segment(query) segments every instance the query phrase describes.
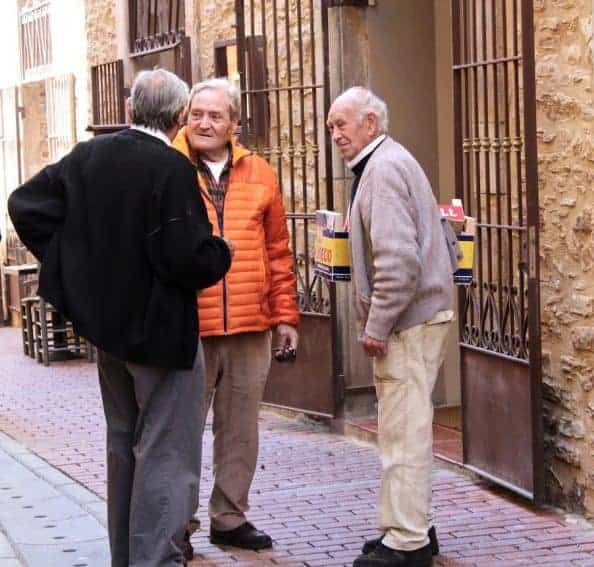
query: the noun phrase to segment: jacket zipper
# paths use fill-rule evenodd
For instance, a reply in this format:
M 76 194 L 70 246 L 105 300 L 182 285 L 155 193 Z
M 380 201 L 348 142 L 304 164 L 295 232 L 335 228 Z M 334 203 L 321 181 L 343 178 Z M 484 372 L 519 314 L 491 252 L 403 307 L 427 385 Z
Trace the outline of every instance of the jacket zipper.
M 223 319 L 224 335 L 228 335 L 228 317 L 227 294 L 226 275 L 222 279 L 223 303 Z M 219 226 L 219 230 L 221 238 L 225 237 L 224 236 L 224 209 L 228 191 L 229 187 L 228 185 L 223 202 L 223 206 L 220 213 L 215 209 L 217 217 L 217 221 Z M 212 202 L 214 207 L 214 203 L 208 192 L 200 188 L 201 192 Z
M 227 296 L 226 275 L 225 275 L 222 282 L 223 300 L 223 312 L 224 334 L 227 335 L 228 329 L 228 323 L 227 300 Z M 220 214 L 217 210 L 217 217 L 221 238 L 225 237 L 224 236 L 224 204 L 226 199 L 226 194 L 223 202 L 223 206 Z
M 217 222 L 219 229 L 220 237 L 224 238 L 224 206 L 226 198 L 223 200 L 223 207 L 220 213 L 217 209 L 209 193 L 201 188 L 200 189 L 202 195 L 211 202 L 213 207 L 214 207 L 217 218 Z M 227 295 L 226 276 L 224 276 L 222 280 L 223 302 L 223 319 L 224 335 L 227 335 L 228 331 L 228 324 Z

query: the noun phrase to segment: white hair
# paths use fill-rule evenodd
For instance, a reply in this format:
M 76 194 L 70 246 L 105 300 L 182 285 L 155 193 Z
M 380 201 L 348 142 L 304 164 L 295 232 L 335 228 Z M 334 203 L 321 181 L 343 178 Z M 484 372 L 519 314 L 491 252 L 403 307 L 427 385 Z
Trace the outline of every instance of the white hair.
M 166 132 L 176 125 L 180 112 L 183 112 L 187 104 L 189 88 L 187 84 L 173 73 L 163 69 L 141 71 L 137 75 L 132 86 L 130 103 L 132 112 L 132 120 L 134 124 L 141 125 Z
M 190 92 L 188 107 L 191 106 L 194 96 L 203 91 L 209 89 L 221 90 L 225 91 L 229 99 L 230 111 L 230 115 L 231 119 L 239 119 L 240 115 L 240 90 L 226 78 L 216 78 L 197 83 L 192 88 Z
M 333 103 L 347 104 L 359 112 L 359 118 L 361 122 L 367 114 L 373 114 L 377 117 L 378 129 L 381 134 L 387 133 L 389 121 L 388 109 L 386 103 L 370 90 L 360 86 L 355 86 L 348 89 L 338 96 Z

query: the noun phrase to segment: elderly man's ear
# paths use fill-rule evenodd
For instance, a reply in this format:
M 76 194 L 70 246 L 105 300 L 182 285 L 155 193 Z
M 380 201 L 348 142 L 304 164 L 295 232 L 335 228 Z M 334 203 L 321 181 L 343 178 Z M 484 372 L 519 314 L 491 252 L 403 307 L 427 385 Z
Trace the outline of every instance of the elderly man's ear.
M 126 124 L 129 124 L 133 122 L 133 117 L 134 117 L 131 97 L 127 97 L 125 101 L 125 118 Z
M 367 113 L 366 118 L 366 123 L 368 131 L 371 135 L 376 135 L 378 132 L 378 122 L 377 115 L 373 113 Z
M 177 120 L 178 127 L 180 128 L 186 125 L 187 123 L 188 114 L 188 110 L 185 106 L 180 112 L 178 115 Z

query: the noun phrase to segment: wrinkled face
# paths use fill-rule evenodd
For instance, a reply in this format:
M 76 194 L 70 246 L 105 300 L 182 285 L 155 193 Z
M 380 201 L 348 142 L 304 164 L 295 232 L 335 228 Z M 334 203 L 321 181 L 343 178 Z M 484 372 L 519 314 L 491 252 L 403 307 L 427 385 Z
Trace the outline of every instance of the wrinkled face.
M 230 140 L 238 122 L 236 118 L 232 119 L 230 115 L 230 103 L 227 93 L 222 89 L 207 88 L 196 94 L 193 98 L 189 109 L 187 126 L 187 136 L 191 149 L 196 152 L 210 154 L 222 151 Z
M 378 135 L 377 118 L 375 115 L 370 113 L 361 117 L 360 112 L 352 105 L 345 102 L 336 102 L 332 106 L 328 115 L 327 124 L 332 139 L 345 161 L 350 161 Z

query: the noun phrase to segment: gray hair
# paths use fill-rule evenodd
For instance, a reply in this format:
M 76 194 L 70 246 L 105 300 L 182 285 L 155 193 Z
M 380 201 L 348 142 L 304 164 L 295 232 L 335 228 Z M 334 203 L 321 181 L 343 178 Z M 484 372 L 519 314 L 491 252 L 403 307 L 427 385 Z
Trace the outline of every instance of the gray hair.
M 240 95 L 240 90 L 226 78 L 215 78 L 195 84 L 190 91 L 188 108 L 191 106 L 194 96 L 203 91 L 209 89 L 221 90 L 225 91 L 229 100 L 230 109 L 229 110 L 231 119 L 239 119 L 241 106 Z
M 386 103 L 370 90 L 360 86 L 356 86 L 348 89 L 341 94 L 335 99 L 334 104 L 338 103 L 347 104 L 358 111 L 361 122 L 366 114 L 373 114 L 377 117 L 378 127 L 381 134 L 387 133 L 389 121 L 388 109 Z
M 131 99 L 132 121 L 135 125 L 140 125 L 166 132 L 177 125 L 180 112 L 184 111 L 187 104 L 189 88 L 187 84 L 173 73 L 163 69 L 141 71 L 135 78 L 131 91 Z

